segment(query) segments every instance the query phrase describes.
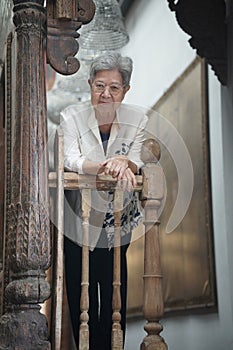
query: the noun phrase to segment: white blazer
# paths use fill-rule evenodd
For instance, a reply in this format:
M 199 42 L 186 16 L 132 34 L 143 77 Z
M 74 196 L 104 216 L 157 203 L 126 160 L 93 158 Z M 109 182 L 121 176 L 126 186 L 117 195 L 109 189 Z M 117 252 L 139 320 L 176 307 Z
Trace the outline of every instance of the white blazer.
M 93 107 L 89 104 L 88 105 L 77 104 L 68 107 L 61 112 L 61 116 L 60 125 L 64 134 L 64 160 L 65 170 L 76 172 L 83 174 L 82 165 L 85 159 L 101 162 L 110 157 L 117 154 L 125 155 L 140 168 L 143 164 L 140 157 L 142 144 L 145 139 L 145 129 L 148 118 L 140 109 L 130 105 L 121 104 L 116 113 L 116 118 L 112 126 L 105 155 L 102 143 L 98 125 Z M 65 212 L 65 235 L 70 239 L 80 245 L 82 245 L 81 197 L 80 191 L 66 191 Z M 90 234 L 89 239 L 90 249 L 93 249 L 97 244 L 102 229 L 106 214 L 112 210 L 109 204 L 109 194 L 103 191 L 92 191 L 92 206 L 90 220 Z M 129 233 L 138 224 L 140 215 L 136 209 L 131 207 L 135 204 L 135 195 L 128 200 L 124 210 L 124 218 L 121 229 L 122 235 Z M 115 230 L 109 220 L 108 230 Z M 125 197 L 130 196 L 126 192 Z

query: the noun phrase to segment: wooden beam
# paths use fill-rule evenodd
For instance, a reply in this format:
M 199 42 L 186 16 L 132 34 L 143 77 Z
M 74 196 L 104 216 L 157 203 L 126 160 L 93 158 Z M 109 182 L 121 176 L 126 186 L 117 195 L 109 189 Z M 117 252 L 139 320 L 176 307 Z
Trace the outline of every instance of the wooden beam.
M 71 172 L 64 172 L 64 190 L 77 190 L 87 188 L 92 189 L 96 189 L 102 191 L 107 191 L 114 190 L 117 186 L 117 180 L 113 179 L 111 176 L 101 175 L 98 176 L 90 175 L 79 174 Z M 56 172 L 49 172 L 49 188 L 56 188 L 57 181 L 57 177 Z M 136 175 L 137 185 L 134 191 L 141 191 L 142 187 L 142 175 Z

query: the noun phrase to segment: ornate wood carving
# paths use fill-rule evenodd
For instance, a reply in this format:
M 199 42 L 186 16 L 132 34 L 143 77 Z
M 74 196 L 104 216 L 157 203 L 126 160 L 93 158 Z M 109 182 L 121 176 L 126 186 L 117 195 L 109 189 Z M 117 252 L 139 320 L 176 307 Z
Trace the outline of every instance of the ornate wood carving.
M 0 349 L 37 349 L 50 350 L 50 344 L 48 340 L 47 323 L 45 316 L 40 313 L 40 305 L 50 296 L 50 287 L 45 278 L 45 272 L 50 264 L 50 242 L 48 196 L 47 130 L 44 67 L 43 39 L 45 32 L 46 15 L 42 0 L 27 1 L 23 0 L 14 0 L 14 15 L 13 19 L 16 29 L 16 34 L 13 40 L 14 51 L 13 56 L 15 58 L 12 70 L 16 85 L 16 89 L 12 95 L 11 123 L 12 131 L 10 176 L 7 176 L 10 191 L 9 220 L 6 233 L 8 238 L 7 256 L 9 271 L 9 282 L 6 287 L 5 294 L 7 301 L 7 311 L 0 320 Z
M 90 22 L 94 15 L 95 10 L 95 6 L 92 0 L 57 0 L 55 3 L 53 0 L 49 0 L 47 3 L 47 60 L 54 69 L 61 74 L 68 75 L 73 74 L 78 71 L 80 64 L 77 58 L 73 57 L 77 54 L 79 47 L 76 39 L 80 36 L 76 31 L 84 24 Z
M 184 31 L 192 37 L 189 41 L 192 48 L 197 50 L 197 54 L 201 57 L 206 58 L 207 63 L 209 63 L 219 80 L 225 86 L 227 82 L 227 50 L 226 27 L 226 6 L 224 0 L 181 0 L 177 1 L 173 0 L 168 0 L 170 9 L 176 13 L 177 22 Z
M 4 275 L 2 293 L 2 311 L 4 314 L 6 308 L 5 295 L 5 286 L 7 286 L 9 282 L 9 273 L 8 250 L 8 235 L 10 218 L 9 214 L 10 196 L 11 198 L 10 190 L 11 168 L 11 118 L 12 92 L 11 94 L 12 88 L 12 75 L 11 52 L 12 39 L 13 37 L 11 32 L 8 37 L 7 41 L 6 62 L 5 76 L 6 86 L 6 120 L 5 127 L 7 135 L 5 139 L 6 141 L 6 159 L 5 163 L 6 169 L 5 192 L 5 225 L 3 245 L 4 250 L 3 263 L 3 273 Z
M 160 166 L 156 164 L 160 157 L 160 146 L 154 139 L 149 139 L 144 142 L 144 145 L 141 157 L 145 165 L 142 169 L 143 181 L 143 186 L 141 195 L 141 199 L 145 209 L 145 238 L 144 261 L 144 297 L 143 312 L 145 317 L 148 321 L 144 328 L 148 334 L 143 340 L 141 346 L 141 350 L 148 350 L 152 349 L 157 350 L 167 350 L 167 346 L 160 334 L 163 328 L 159 321 L 163 317 L 164 309 L 162 287 L 162 277 L 160 261 L 159 230 L 159 224 L 158 213 L 164 194 L 164 177 L 163 172 Z
M 4 87 L 5 91 L 5 109 L 2 110 L 2 118 L 3 118 L 5 114 L 5 122 L 2 120 L 2 126 L 5 131 L 5 135 L 3 134 L 1 135 L 5 150 L 4 155 L 1 161 L 3 165 L 2 177 L 4 173 L 6 178 L 2 178 L 2 185 L 4 194 L 2 198 L 5 202 L 2 207 L 4 214 L 1 211 L 3 225 L 1 225 L 2 238 L 2 245 L 1 247 L 3 256 L 2 257 L 1 275 L 0 290 L 1 294 L 0 307 L 0 315 L 4 314 L 5 308 L 5 287 L 9 281 L 9 273 L 7 257 L 7 237 L 6 232 L 8 231 L 4 228 L 9 225 L 9 213 L 7 209 L 10 203 L 10 166 L 11 152 L 10 137 L 11 127 L 10 122 L 11 100 L 11 57 L 10 53 L 11 49 L 12 35 L 10 34 L 7 39 L 6 48 L 5 71 L 5 82 Z M 4 92 L 2 91 L 2 98 L 4 97 Z M 4 103 L 2 100 L 1 103 Z

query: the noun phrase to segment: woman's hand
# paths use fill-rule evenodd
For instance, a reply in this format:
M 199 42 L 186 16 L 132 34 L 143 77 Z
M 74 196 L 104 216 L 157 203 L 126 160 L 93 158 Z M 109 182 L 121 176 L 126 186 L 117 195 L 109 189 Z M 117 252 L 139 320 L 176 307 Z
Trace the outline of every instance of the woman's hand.
M 130 168 L 128 166 L 125 171 L 121 179 L 118 179 L 118 186 L 122 188 L 125 192 L 126 189 L 129 193 L 133 188 L 135 188 L 137 184 L 136 178 L 134 174 Z
M 104 168 L 104 172 L 106 175 L 110 175 L 114 178 L 117 178 L 118 181 L 122 183 L 122 187 L 125 189 L 130 190 L 132 189 L 132 186 L 136 188 L 137 182 L 135 176 L 133 172 L 130 168 L 129 166 L 130 162 L 126 156 L 115 156 L 106 160 L 102 165 Z
M 120 180 L 122 177 L 124 173 L 124 172 L 128 167 L 128 158 L 124 156 L 115 156 L 113 157 L 108 159 L 103 163 L 101 164 L 103 165 L 105 169 L 104 171 L 106 175 L 112 175 L 113 178 L 117 178 L 116 177 Z

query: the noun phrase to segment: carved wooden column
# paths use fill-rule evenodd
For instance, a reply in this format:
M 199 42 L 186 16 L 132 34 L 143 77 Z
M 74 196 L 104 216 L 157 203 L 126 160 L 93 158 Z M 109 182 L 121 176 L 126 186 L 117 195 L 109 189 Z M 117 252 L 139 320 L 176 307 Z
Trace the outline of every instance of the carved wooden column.
M 12 42 L 12 33 L 10 33 L 7 39 L 6 54 L 6 58 L 5 79 L 6 85 L 5 109 L 6 107 L 5 116 L 5 128 L 7 135 L 5 135 L 5 148 L 6 146 L 5 155 L 5 163 L 6 169 L 5 176 L 6 176 L 5 183 L 5 219 L 5 228 L 3 234 L 3 267 L 2 286 L 1 315 L 6 311 L 5 298 L 5 287 L 9 282 L 9 273 L 8 260 L 7 258 L 8 254 L 7 249 L 8 245 L 8 241 L 9 223 L 10 219 L 9 214 L 9 207 L 11 200 L 10 188 L 11 170 L 11 108 L 12 88 L 11 84 L 12 78 L 11 50 Z
M 160 146 L 155 140 L 149 139 L 144 143 L 141 157 L 145 165 L 142 169 L 143 180 L 142 197 L 142 202 L 145 208 L 145 239 L 144 262 L 144 299 L 143 310 L 144 316 L 148 321 L 144 328 L 148 334 L 143 340 L 141 346 L 141 350 L 167 350 L 167 346 L 160 334 L 163 328 L 159 321 L 162 317 L 164 312 L 162 285 L 162 278 L 160 260 L 159 233 L 159 226 L 158 213 L 164 194 L 164 183 L 163 172 L 160 166 L 156 164 L 160 156 Z
M 12 100 L 13 104 L 12 111 L 12 155 L 10 189 L 9 227 L 8 238 L 8 250 L 9 282 L 6 287 L 5 294 L 7 301 L 7 311 L 0 320 L 0 349 L 30 349 L 47 350 L 51 348 L 48 339 L 46 317 L 40 313 L 40 305 L 50 296 L 50 287 L 45 278 L 45 272 L 50 264 L 50 243 L 48 197 L 48 183 L 47 132 L 43 43 L 46 18 L 42 0 L 27 1 L 23 0 L 14 0 L 14 15 L 13 19 L 16 29 L 13 45 L 15 46 L 13 72 L 14 80 Z

